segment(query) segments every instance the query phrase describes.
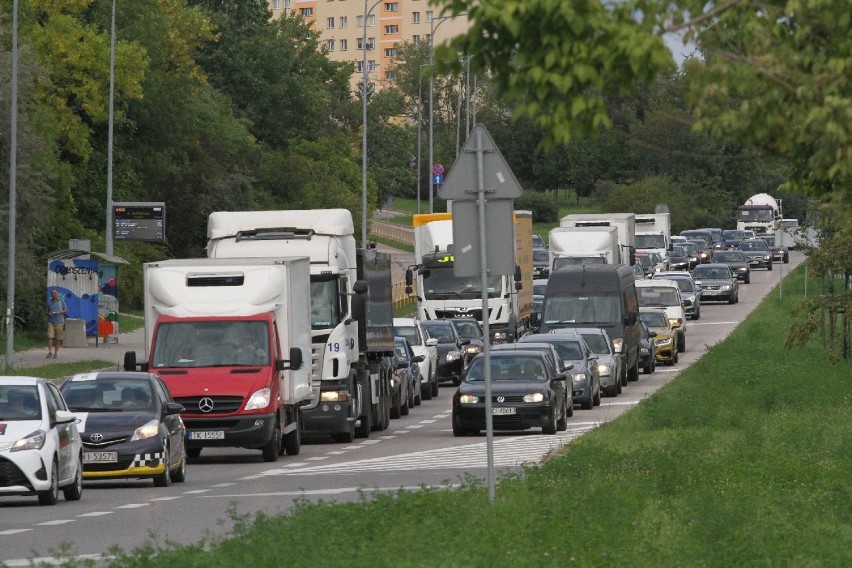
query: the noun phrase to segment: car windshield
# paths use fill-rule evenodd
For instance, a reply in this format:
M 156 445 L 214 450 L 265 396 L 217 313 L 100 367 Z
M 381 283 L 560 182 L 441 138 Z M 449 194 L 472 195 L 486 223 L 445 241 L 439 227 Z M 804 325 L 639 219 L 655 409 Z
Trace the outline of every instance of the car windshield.
M 119 380 L 99 379 L 73 379 L 62 384 L 61 391 L 71 411 L 84 412 L 127 412 L 154 411 L 154 399 L 150 381 L 143 379 L 123 379 Z
M 157 326 L 151 368 L 227 366 L 253 366 L 269 364 L 269 344 L 268 327 L 266 321 L 255 321 L 212 320 L 191 322 L 168 322 Z
M 588 346 L 591 351 L 596 354 L 610 354 L 611 352 L 609 347 L 609 343 L 606 337 L 599 333 L 584 334 L 582 335 Z
M 395 341 L 394 346 L 394 354 L 399 360 L 404 362 L 408 361 L 409 355 L 405 344 L 399 341 Z
M 495 357 L 493 354 L 490 360 L 491 381 L 528 381 L 532 380 L 543 381 L 547 378 L 545 367 L 541 358 L 529 356 L 507 356 Z M 480 357 L 473 361 L 465 377 L 465 382 L 479 382 L 484 381 L 484 359 Z
M 668 321 L 666 315 L 661 312 L 640 312 L 640 320 L 645 323 L 649 327 L 659 328 L 668 326 Z
M 439 344 L 451 344 L 456 342 L 456 340 L 451 324 L 447 323 L 424 324 L 429 337 L 437 339 Z
M 705 268 L 697 267 L 693 273 L 693 279 L 730 279 L 731 275 L 729 270 L 725 268 Z
M 557 295 L 547 297 L 544 309 L 544 321 L 549 324 L 570 323 L 587 323 L 594 324 L 618 322 L 621 318 L 621 296 L 613 294 L 598 295 L 566 296 Z
M 671 306 L 680 305 L 676 292 L 672 287 L 667 286 L 637 287 L 637 291 L 640 307 L 649 306 Z
M 563 361 L 578 361 L 584 359 L 583 352 L 578 340 L 560 339 L 556 337 L 531 337 L 527 342 L 544 342 L 552 344 Z M 520 344 L 525 342 L 522 337 Z
M 41 408 L 40 399 L 37 386 L 33 385 L 0 385 L 0 421 L 41 420 Z
M 548 251 L 545 249 L 533 249 L 533 262 L 542 262 L 547 263 L 549 259 L 548 258 Z
M 394 335 L 407 339 L 412 345 L 421 345 L 422 343 L 420 332 L 416 326 L 394 326 Z
M 713 258 L 714 262 L 747 262 L 742 252 L 721 252 L 716 254 Z
M 745 241 L 740 243 L 740 250 L 747 251 L 764 251 L 769 249 L 765 241 L 761 240 L 759 241 Z
M 459 335 L 464 339 L 480 339 L 481 336 L 477 322 L 471 321 L 454 321 L 453 323 Z
M 687 249 L 681 246 L 676 246 L 672 248 L 671 257 L 683 257 L 687 256 Z

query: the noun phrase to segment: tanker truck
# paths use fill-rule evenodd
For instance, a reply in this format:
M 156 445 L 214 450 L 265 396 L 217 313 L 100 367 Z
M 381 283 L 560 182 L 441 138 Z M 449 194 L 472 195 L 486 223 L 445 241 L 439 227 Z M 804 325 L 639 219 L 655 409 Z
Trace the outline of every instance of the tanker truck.
M 774 235 L 779 228 L 782 215 L 781 200 L 777 200 L 767 193 L 759 193 L 748 198 L 745 203 L 737 208 L 737 230 L 751 230 L 758 236 Z

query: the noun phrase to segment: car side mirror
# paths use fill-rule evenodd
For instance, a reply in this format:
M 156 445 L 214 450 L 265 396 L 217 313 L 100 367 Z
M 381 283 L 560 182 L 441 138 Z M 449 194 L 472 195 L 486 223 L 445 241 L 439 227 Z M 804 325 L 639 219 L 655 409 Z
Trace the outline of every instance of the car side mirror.
M 165 415 L 172 415 L 179 414 L 185 411 L 185 407 L 183 405 L 173 402 L 168 402 L 165 406 Z
M 62 424 L 73 423 L 77 421 L 77 417 L 74 413 L 66 411 L 60 410 L 55 411 L 55 420 L 54 418 L 56 424 Z
M 416 355 L 412 360 L 413 362 L 418 363 L 423 362 L 425 359 L 425 355 Z
M 657 333 L 654 331 L 650 331 L 649 333 L 649 337 L 652 338 L 657 337 Z
M 469 345 L 470 344 L 470 340 L 469 339 L 465 339 L 459 342 L 460 347 L 461 346 Z
M 438 343 L 438 339 L 436 338 L 430 338 L 426 340 L 426 346 L 431 347 L 435 347 Z
M 398 369 L 404 369 L 408 367 L 408 362 L 403 360 L 404 361 L 399 361 L 395 364 L 395 368 Z
M 569 371 L 573 369 L 574 368 L 574 364 L 569 362 L 570 363 L 566 363 L 563 367 L 563 371 Z

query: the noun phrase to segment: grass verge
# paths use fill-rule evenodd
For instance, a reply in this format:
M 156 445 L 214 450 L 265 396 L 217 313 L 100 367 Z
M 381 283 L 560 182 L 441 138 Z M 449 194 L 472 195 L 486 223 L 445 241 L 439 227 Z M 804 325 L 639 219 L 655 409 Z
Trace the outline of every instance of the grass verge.
M 499 481 L 494 504 L 488 502 L 486 488 L 476 480 L 457 490 L 402 491 L 344 504 L 300 503 L 290 515 L 278 517 L 234 518 L 233 539 L 159 551 L 153 547 L 117 557 L 114 566 L 149 566 L 155 554 L 157 564 L 185 566 L 279 565 L 283 558 L 289 566 L 657 566 L 852 566 L 852 485 L 848 482 L 852 464 L 852 382 L 844 365 L 830 366 L 816 341 L 802 350 L 783 351 L 784 336 L 792 320 L 791 309 L 803 296 L 801 268 L 785 280 L 783 301 L 773 292 L 725 342 L 710 347 L 703 357 L 673 381 L 626 414 L 574 441 L 545 463 Z
M 116 363 L 102 360 L 88 360 L 63 363 L 50 363 L 39 367 L 27 368 L 12 368 L 8 370 L 4 370 L 2 374 L 20 376 L 35 376 L 47 379 L 61 379 L 79 373 L 83 373 L 103 369 L 116 369 Z

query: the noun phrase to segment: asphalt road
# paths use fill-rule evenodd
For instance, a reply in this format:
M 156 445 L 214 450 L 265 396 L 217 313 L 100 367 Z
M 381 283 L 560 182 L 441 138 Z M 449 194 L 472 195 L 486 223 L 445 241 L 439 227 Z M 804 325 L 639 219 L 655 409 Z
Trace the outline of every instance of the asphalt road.
M 0 498 L 0 561 L 12 566 L 28 566 L 31 559 L 57 556 L 66 544 L 66 555 L 104 555 L 112 545 L 129 550 L 149 542 L 190 543 L 227 534 L 233 517 L 262 511 L 271 514 L 287 512 L 297 499 L 334 501 L 357 500 L 362 492 L 417 490 L 422 486 L 453 488 L 469 475 L 485 479 L 486 436 L 454 438 L 450 422 L 452 387 L 443 386 L 438 397 L 413 409 L 408 416 L 392 421 L 390 429 L 351 444 L 340 444 L 325 440 L 306 440 L 299 456 L 285 456 L 275 463 L 263 463 L 259 451 L 235 449 L 205 449 L 200 458 L 190 462 L 185 483 L 155 489 L 151 482 L 104 481 L 86 484 L 82 500 L 75 502 L 60 501 L 56 507 L 39 507 L 34 498 Z M 779 281 L 782 266 L 776 264 L 773 272 L 753 271 L 751 284 L 740 286 L 740 304 L 703 304 L 699 321 L 688 321 L 687 350 L 674 367 L 659 366 L 653 375 L 642 374 L 616 398 L 604 398 L 601 406 L 587 412 L 576 407 L 567 431 L 549 437 L 536 432 L 495 434 L 495 465 L 499 472 L 517 471 L 523 463 L 538 463 L 547 452 L 624 413 L 676 377 L 679 372 L 728 335 Z M 124 337 L 107 351 L 121 355 L 134 341 Z M 794 253 L 783 274 L 803 260 L 801 254 Z

